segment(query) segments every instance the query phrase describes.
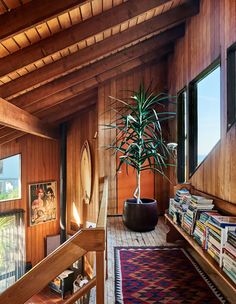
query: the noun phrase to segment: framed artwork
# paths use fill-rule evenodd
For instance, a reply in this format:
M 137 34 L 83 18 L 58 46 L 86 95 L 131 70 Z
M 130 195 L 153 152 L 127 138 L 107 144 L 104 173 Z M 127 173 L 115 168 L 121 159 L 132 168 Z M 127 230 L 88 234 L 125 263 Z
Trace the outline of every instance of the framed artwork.
M 29 184 L 29 210 L 30 226 L 32 226 L 54 220 L 56 220 L 57 212 L 57 208 L 56 185 L 56 181 L 49 181 L 51 182 L 46 182 L 31 184 Z

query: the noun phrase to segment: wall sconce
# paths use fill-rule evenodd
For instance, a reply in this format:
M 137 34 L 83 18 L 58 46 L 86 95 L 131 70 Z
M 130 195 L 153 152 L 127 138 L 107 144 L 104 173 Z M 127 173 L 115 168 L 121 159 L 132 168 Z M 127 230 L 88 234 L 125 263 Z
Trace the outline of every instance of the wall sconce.
M 174 157 L 177 158 L 177 148 L 178 144 L 176 143 L 168 143 L 167 146 L 171 152 L 172 152 Z

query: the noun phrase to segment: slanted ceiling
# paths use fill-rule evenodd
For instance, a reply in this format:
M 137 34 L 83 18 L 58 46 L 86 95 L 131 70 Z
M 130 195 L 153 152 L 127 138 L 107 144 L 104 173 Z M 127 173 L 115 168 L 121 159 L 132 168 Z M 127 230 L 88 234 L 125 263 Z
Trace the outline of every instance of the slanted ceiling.
M 67 0 L 63 1 L 53 0 L 0 0 L 0 97 L 15 106 L 14 111 L 16 117 L 10 126 L 9 119 L 4 118 L 7 112 L 0 109 L 0 145 L 23 135 L 22 128 L 22 119 L 27 123 L 27 116 L 31 120 L 33 115 L 37 120 L 37 125 L 42 120 L 42 128 L 47 122 L 47 131 L 50 123 L 56 126 L 62 121 L 96 101 L 97 88 L 99 84 L 148 62 L 159 60 L 173 51 L 174 41 L 184 35 L 184 24 L 186 19 L 198 13 L 199 3 L 195 0 L 92 0 Z M 28 130 L 24 129 L 23 131 L 32 133 L 29 125 Z M 23 119 L 22 110 L 26 112 Z M 16 111 L 21 108 L 19 113 Z

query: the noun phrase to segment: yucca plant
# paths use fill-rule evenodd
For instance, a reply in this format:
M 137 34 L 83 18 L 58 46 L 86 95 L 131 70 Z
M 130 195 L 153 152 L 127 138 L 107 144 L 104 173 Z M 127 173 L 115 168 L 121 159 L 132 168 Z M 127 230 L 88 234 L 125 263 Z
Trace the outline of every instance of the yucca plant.
M 137 92 L 132 92 L 132 96 L 126 100 L 122 100 L 114 97 L 109 97 L 114 101 L 112 104 L 112 108 L 115 112 L 115 120 L 110 124 L 105 126 L 108 128 L 116 129 L 116 136 L 108 148 L 113 150 L 118 155 L 119 161 L 117 172 L 123 164 L 126 164 L 127 170 L 129 165 L 136 170 L 137 181 L 136 188 L 134 192 L 134 196 L 137 200 L 137 203 L 142 203 L 141 199 L 141 186 L 140 181 L 141 173 L 146 170 L 150 170 L 158 173 L 167 178 L 165 171 L 168 166 L 173 166 L 174 164 L 170 163 L 170 158 L 172 157 L 172 153 L 164 139 L 161 125 L 163 121 L 173 118 L 175 116 L 175 112 L 166 111 L 167 106 L 169 99 L 168 95 L 163 93 L 157 95 L 151 92 L 150 88 L 146 89 L 142 83 Z

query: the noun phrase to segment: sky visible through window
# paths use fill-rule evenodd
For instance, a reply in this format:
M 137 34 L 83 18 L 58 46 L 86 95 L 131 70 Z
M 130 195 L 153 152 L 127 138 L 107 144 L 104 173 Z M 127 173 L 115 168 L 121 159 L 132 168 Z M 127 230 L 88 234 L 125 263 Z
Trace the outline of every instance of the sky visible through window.
M 220 139 L 220 65 L 215 70 L 208 75 L 197 84 L 198 104 L 198 164 L 200 164 Z

